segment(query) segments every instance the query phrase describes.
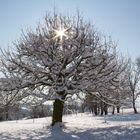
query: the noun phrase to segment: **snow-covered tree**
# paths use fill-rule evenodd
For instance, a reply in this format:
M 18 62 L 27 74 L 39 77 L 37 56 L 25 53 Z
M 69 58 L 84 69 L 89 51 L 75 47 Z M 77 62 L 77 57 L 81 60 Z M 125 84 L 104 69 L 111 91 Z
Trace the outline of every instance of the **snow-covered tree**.
M 114 83 L 118 82 L 115 80 L 122 71 L 122 65 L 118 65 L 116 51 L 116 46 L 111 39 L 106 37 L 100 33 L 89 23 L 83 20 L 83 18 L 79 16 L 64 16 L 55 13 L 52 15 L 46 15 L 44 24 L 37 27 L 35 31 L 27 31 L 27 34 L 23 33 L 22 37 L 15 44 L 14 52 L 8 51 L 3 53 L 2 57 L 1 62 L 3 66 L 7 72 L 6 77 L 7 81 L 3 83 L 0 89 L 3 90 L 11 90 L 28 88 L 33 91 L 37 90 L 37 88 L 41 88 L 42 92 L 40 93 L 40 97 L 44 97 L 46 99 L 54 99 L 53 114 L 52 125 L 54 125 L 58 122 L 62 122 L 62 118 L 63 110 L 64 103 L 67 98 L 76 94 L 79 95 L 82 93 L 87 93 L 87 89 L 90 89 L 92 86 L 92 90 L 99 91 L 99 87 L 105 86 L 109 83 Z
M 125 68 L 120 70 L 122 70 L 117 77 L 117 78 L 114 79 L 114 82 L 113 80 L 109 81 L 106 83 L 101 83 L 97 85 L 97 87 L 92 89 L 92 87 L 87 89 L 87 92 L 90 94 L 87 94 L 85 99 L 85 103 L 92 108 L 97 112 L 96 110 L 98 109 L 102 116 L 104 112 L 106 115 L 107 113 L 108 107 L 112 106 L 113 108 L 113 112 L 112 112 L 114 115 L 115 106 L 117 109 L 117 113 L 119 113 L 120 107 L 126 105 L 129 99 L 130 102 L 130 96 L 129 92 L 130 92 L 128 84 L 127 77 L 128 76 L 126 71 L 127 65 L 127 63 L 123 61 L 118 66 L 123 65 L 123 68 Z M 96 115 L 98 114 L 96 113 L 95 113 Z M 117 68 L 117 66 L 115 67 Z
M 21 91 L 15 90 L 11 90 L 13 91 L 1 91 L 0 94 L 0 109 L 1 115 L 2 113 L 6 121 L 7 120 L 9 119 L 9 113 L 12 111 L 10 110 L 15 110 L 13 109 L 18 107 L 16 106 L 19 106 L 21 100 L 26 97 L 28 96 L 27 92 L 22 90 Z
M 139 57 L 136 61 L 136 63 L 134 63 L 130 60 L 128 67 L 128 78 L 127 76 L 128 80 L 128 83 L 130 91 L 130 95 L 132 100 L 132 104 L 134 111 L 134 113 L 137 113 L 136 104 L 136 102 L 135 104 L 137 98 L 140 94 L 140 89 L 139 85 L 140 77 L 140 62 Z

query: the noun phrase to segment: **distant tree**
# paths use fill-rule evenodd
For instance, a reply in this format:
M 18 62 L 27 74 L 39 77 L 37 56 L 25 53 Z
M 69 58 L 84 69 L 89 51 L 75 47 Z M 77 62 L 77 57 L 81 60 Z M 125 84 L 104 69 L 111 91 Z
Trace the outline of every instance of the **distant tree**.
M 139 69 L 140 67 L 140 57 L 136 58 L 136 64 Z
M 12 91 L 1 91 L 0 94 L 0 110 L 1 114 L 3 114 L 5 120 L 8 120 L 9 118 L 9 114 L 11 114 L 12 110 L 14 110 L 12 111 L 16 110 L 19 105 L 21 100 L 26 97 L 28 96 L 26 92 L 24 90 L 18 91 L 19 90 L 14 90 Z
M 112 95 L 112 98 L 114 98 L 113 102 L 114 101 L 113 111 L 112 114 L 114 114 L 115 108 L 116 106 L 117 113 L 120 113 L 120 108 L 124 106 L 128 106 L 129 103 L 130 105 L 130 100 L 131 98 L 129 92 L 130 92 L 129 87 L 128 81 L 127 78 L 128 74 L 127 76 L 127 70 L 128 62 L 123 72 L 119 75 L 118 79 L 118 83 L 119 83 L 114 90 L 111 91 Z
M 108 112 L 108 107 L 111 106 L 113 107 L 113 113 L 112 111 L 113 115 L 116 107 L 117 111 L 118 114 L 120 111 L 121 106 L 126 105 L 127 102 L 130 101 L 129 87 L 128 85 L 127 76 L 128 76 L 126 71 L 127 65 L 128 64 L 127 61 L 124 61 L 124 58 L 121 58 L 122 60 L 116 64 L 116 69 L 117 71 L 117 66 L 118 64 L 118 67 L 122 66 L 121 71 L 122 69 L 121 73 L 118 68 L 119 75 L 118 73 L 118 75 L 114 80 L 106 82 L 107 83 L 101 83 L 97 85 L 93 89 L 92 87 L 87 89 L 87 92 L 90 93 L 86 95 L 85 101 L 87 106 L 91 108 L 91 106 L 94 110 L 99 110 L 97 111 L 101 113 L 102 116 L 105 112 L 106 115 Z M 98 114 L 97 112 L 96 115 Z M 96 109 L 95 108 L 96 106 Z
M 132 98 L 132 104 L 134 111 L 134 113 L 137 113 L 136 104 L 136 102 L 135 104 L 137 98 L 140 94 L 139 84 L 140 78 L 140 59 L 138 58 L 134 64 L 130 59 L 130 61 L 128 67 L 128 82 L 130 90 L 131 100 Z
M 35 96 L 31 95 L 30 99 L 27 101 L 28 97 L 26 100 L 24 104 L 28 104 L 28 105 L 30 112 L 31 110 L 32 118 L 38 118 L 47 116 L 49 114 L 47 114 L 49 110 L 49 107 L 48 109 L 46 104 L 45 106 L 44 100 Z
M 95 29 L 91 24 L 83 20 L 83 18 L 78 15 L 73 17 L 59 15 L 54 13 L 54 15 L 46 15 L 45 20 L 45 24 L 37 27 L 36 31 L 27 31 L 27 34 L 23 34 L 22 38 L 15 44 L 15 51 L 13 52 L 8 51 L 4 52 L 1 61 L 7 72 L 7 82 L 4 82 L 0 88 L 2 90 L 7 90 L 24 89 L 29 88 L 35 90 L 40 87 L 42 91 L 39 96 L 43 96 L 46 100 L 50 99 L 54 99 L 53 111 L 52 126 L 59 122 L 62 122 L 62 117 L 64 104 L 66 99 L 70 96 L 77 94 L 77 96 L 82 92 L 87 94 L 86 90 L 91 88 L 99 91 L 99 89 L 94 89 L 97 87 L 102 87 L 107 85 L 107 83 L 115 82 L 115 81 L 122 70 L 122 65 L 118 65 L 117 58 L 116 50 L 116 46 L 113 41 L 109 38 L 103 36 L 98 32 Z

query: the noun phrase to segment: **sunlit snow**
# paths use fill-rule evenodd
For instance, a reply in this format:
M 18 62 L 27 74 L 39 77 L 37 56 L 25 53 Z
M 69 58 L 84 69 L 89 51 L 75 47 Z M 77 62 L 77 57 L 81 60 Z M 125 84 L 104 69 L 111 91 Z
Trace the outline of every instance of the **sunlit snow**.
M 66 115 L 63 118 L 64 125 L 62 129 L 63 130 L 61 130 L 56 127 L 55 129 L 50 127 L 51 121 L 51 117 L 50 117 L 35 119 L 12 121 L 1 122 L 0 125 L 0 140 L 139 140 L 140 138 L 140 114 L 134 114 L 133 115 L 132 110 L 123 110 L 123 115 L 122 113 L 114 115 L 102 116 L 104 117 L 98 116 L 96 117 L 91 114 L 87 113 L 76 114 Z

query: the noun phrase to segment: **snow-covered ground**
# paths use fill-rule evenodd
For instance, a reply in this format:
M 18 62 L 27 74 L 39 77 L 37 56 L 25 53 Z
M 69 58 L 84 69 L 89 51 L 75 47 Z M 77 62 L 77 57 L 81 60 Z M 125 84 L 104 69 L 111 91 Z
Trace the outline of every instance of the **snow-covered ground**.
M 67 115 L 63 117 L 64 125 L 63 130 L 59 130 L 50 128 L 51 118 L 51 117 L 37 119 L 33 120 L 34 119 L 25 120 L 11 121 L 1 122 L 0 125 L 0 140 L 40 140 L 92 140 L 140 140 L 140 114 L 134 114 L 133 115 L 132 110 L 123 110 L 123 115 L 122 113 L 114 115 L 109 115 L 104 117 L 100 117 L 100 116 L 96 117 L 91 114 L 86 113 L 82 114 L 79 114 Z

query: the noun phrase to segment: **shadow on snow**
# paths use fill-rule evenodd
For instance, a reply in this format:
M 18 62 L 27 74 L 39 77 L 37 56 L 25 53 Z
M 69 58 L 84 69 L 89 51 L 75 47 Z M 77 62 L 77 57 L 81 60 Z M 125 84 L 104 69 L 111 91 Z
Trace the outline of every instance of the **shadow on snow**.
M 41 131 L 32 131 L 30 134 L 25 131 L 24 131 L 20 133 L 20 132 L 14 136 L 11 135 L 7 133 L 0 133 L 0 139 L 3 140 L 19 140 L 23 139 L 30 140 L 67 140 L 140 140 L 140 125 L 134 125 L 132 126 L 119 126 L 102 128 L 92 129 L 82 130 L 84 129 L 78 129 L 78 128 L 73 131 L 67 132 L 67 129 L 61 130 L 58 131 L 58 130 L 53 131 L 52 129 L 51 131 L 47 130 L 47 129 L 40 132 Z
M 126 115 L 128 114 L 123 115 L 121 114 L 122 115 L 119 114 L 117 115 L 112 115 L 114 116 L 110 115 L 112 116 L 107 116 L 105 117 L 106 121 L 140 121 L 140 114 L 130 114 Z

